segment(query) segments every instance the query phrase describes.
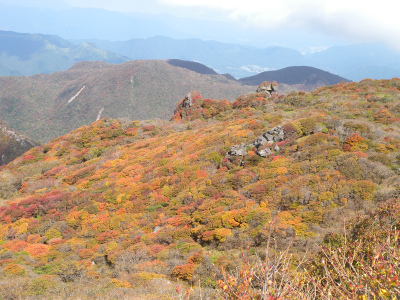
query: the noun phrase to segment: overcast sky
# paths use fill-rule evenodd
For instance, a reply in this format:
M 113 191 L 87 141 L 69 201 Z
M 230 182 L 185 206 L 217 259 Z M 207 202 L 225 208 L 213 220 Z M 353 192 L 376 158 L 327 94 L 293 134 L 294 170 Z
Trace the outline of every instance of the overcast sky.
M 207 20 L 222 20 L 226 22 L 234 22 L 250 29 L 271 31 L 273 29 L 304 30 L 342 40 L 350 43 L 363 42 L 383 42 L 400 50 L 400 20 L 399 16 L 400 2 L 393 0 L 368 1 L 344 0 L 221 0 L 91 0 L 13 0 L 13 4 L 21 4 L 42 7 L 60 8 L 68 5 L 72 7 L 85 7 L 100 8 L 122 12 L 168 13 L 178 16 L 184 16 Z M 0 3 L 10 2 L 10 0 L 0 0 Z

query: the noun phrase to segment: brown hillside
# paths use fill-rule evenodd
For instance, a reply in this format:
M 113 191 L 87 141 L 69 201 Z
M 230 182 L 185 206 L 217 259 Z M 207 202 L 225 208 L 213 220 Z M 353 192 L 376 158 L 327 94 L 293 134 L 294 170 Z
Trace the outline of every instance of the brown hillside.
M 82 62 L 78 63 L 68 70 L 45 75 L 38 75 L 27 77 L 0 77 L 0 117 L 17 130 L 37 140 L 44 141 L 57 137 L 83 125 L 87 125 L 96 120 L 100 111 L 104 108 L 101 117 L 113 117 L 135 119 L 150 119 L 157 118 L 168 119 L 172 114 L 176 104 L 176 99 L 181 98 L 191 90 L 198 90 L 205 98 L 224 98 L 231 100 L 241 94 L 253 91 L 255 87 L 242 85 L 221 75 L 204 75 L 182 68 L 173 66 L 162 60 L 148 60 L 144 61 L 133 61 L 117 65 L 113 65 L 102 62 Z

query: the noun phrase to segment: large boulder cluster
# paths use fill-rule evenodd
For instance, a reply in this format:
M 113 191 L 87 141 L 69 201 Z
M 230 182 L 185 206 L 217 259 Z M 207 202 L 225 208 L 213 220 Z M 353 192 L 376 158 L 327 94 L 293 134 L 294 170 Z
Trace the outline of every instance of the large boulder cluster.
M 277 143 L 284 141 L 285 137 L 284 131 L 281 126 L 277 126 L 267 131 L 260 136 L 255 139 L 252 143 L 248 144 L 243 143 L 239 145 L 235 145 L 230 148 L 228 155 L 235 156 L 243 156 L 247 155 L 247 149 L 251 147 L 251 149 L 255 147 L 257 149 L 256 153 L 262 157 L 267 157 L 279 151 L 280 149 Z

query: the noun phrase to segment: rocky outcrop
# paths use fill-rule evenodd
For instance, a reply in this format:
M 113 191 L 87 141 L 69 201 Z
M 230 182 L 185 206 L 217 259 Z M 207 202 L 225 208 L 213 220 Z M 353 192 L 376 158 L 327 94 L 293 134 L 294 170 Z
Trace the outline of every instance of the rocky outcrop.
M 284 141 L 285 135 L 283 128 L 281 126 L 277 126 L 267 131 L 260 136 L 255 139 L 252 143 L 248 144 L 243 143 L 239 145 L 235 145 L 230 148 L 228 155 L 233 156 L 242 156 L 247 155 L 247 147 L 253 148 L 254 146 L 257 150 L 256 153 L 262 157 L 267 157 L 271 155 L 280 150 L 280 148 L 277 143 Z
M 37 143 L 11 129 L 4 124 L 0 120 L 0 165 L 4 165 L 7 164 L 30 149 L 38 145 Z
M 272 83 L 267 81 L 265 81 L 259 85 L 256 91 L 258 93 L 263 93 L 261 92 L 267 93 L 270 97 L 272 94 L 273 93 L 277 93 L 278 87 L 278 83 L 274 81 Z
M 202 101 L 199 100 L 201 100 L 201 96 L 198 92 L 194 91 L 191 91 L 181 100 L 174 111 L 174 116 L 170 119 L 173 120 L 182 120 L 182 119 L 190 121 L 199 117 L 199 113 L 201 108 Z
M 257 148 L 258 148 L 266 144 L 271 144 L 283 141 L 284 139 L 284 132 L 281 126 L 277 126 L 277 127 L 267 131 L 259 137 L 253 142 L 253 146 Z
M 185 107 L 191 107 L 193 103 L 192 102 L 192 95 L 190 91 L 185 97 L 183 100 L 182 106 Z

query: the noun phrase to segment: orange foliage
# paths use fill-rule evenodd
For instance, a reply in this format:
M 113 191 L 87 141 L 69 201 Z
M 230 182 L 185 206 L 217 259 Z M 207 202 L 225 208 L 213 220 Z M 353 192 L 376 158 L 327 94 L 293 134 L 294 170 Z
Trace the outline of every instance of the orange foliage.
M 5 267 L 3 269 L 4 276 L 9 277 L 22 276 L 26 276 L 27 274 L 27 270 L 23 267 L 13 263 L 9 264 Z
M 352 151 L 353 148 L 362 143 L 366 140 L 357 133 L 352 133 L 344 143 L 343 145 L 343 149 L 346 151 Z
M 193 275 L 193 273 L 196 267 L 196 265 L 191 263 L 188 263 L 188 264 L 177 266 L 174 268 L 172 273 L 174 277 L 184 280 L 191 280 Z
M 81 259 L 87 259 L 92 257 L 94 253 L 94 250 L 90 249 L 80 249 L 78 254 Z
M 394 117 L 388 110 L 387 108 L 383 107 L 382 107 L 374 114 L 374 118 L 376 122 L 386 124 L 390 124 L 396 121 L 399 121 L 399 119 Z
M 15 252 L 19 252 L 23 250 L 28 244 L 27 242 L 19 240 L 10 240 L 12 241 L 8 241 L 2 244 L 2 248 L 5 249 Z
M 41 256 L 45 254 L 49 251 L 50 246 L 43 244 L 29 244 L 25 249 L 25 251 L 29 253 L 30 255 L 35 257 L 37 256 Z

